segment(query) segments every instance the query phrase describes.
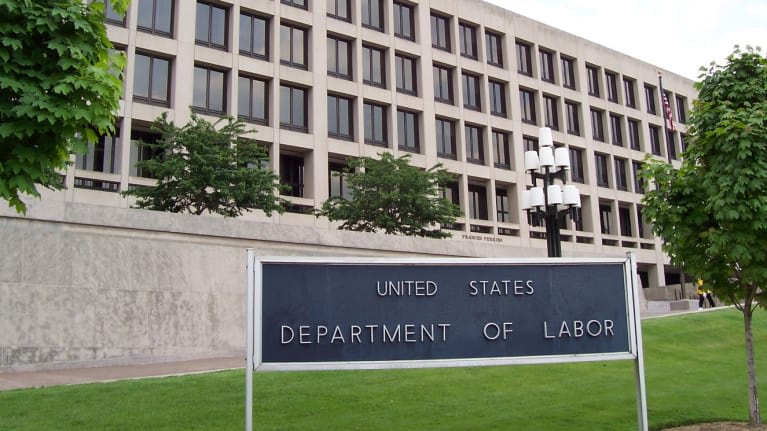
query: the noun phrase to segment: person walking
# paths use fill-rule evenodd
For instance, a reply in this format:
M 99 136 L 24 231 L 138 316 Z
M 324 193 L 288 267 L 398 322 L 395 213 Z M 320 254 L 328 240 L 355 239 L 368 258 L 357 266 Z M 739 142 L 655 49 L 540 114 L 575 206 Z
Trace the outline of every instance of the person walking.
M 697 283 L 697 287 L 698 303 L 699 309 L 701 309 L 705 308 L 705 298 L 706 294 L 704 290 L 703 289 L 703 280 L 698 278 Z
M 706 289 L 706 298 L 710 306 L 710 308 L 715 308 L 716 306 L 713 296 L 712 292 L 709 288 L 707 291 Z

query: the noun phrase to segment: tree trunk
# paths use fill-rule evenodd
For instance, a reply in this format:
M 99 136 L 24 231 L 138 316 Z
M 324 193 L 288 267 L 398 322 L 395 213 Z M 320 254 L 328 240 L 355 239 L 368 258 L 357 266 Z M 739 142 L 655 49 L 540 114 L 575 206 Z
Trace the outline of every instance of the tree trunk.
M 761 424 L 761 420 L 759 406 L 757 390 L 757 384 L 753 345 L 752 328 L 753 307 L 747 300 L 742 309 L 744 320 L 745 341 L 747 358 L 748 382 L 749 416 L 750 425 L 755 426 Z

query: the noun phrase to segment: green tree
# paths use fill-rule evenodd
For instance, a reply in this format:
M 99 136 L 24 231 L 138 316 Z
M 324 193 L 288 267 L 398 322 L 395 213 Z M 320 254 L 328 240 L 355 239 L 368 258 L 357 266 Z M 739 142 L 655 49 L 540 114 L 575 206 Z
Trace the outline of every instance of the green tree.
M 179 128 L 167 120 L 167 114 L 163 113 L 153 124 L 153 129 L 162 135 L 156 143 L 140 143 L 150 148 L 155 157 L 137 162 L 137 167 L 144 169 L 158 181 L 155 187 L 134 187 L 123 194 L 130 196 L 136 196 L 136 207 L 154 210 L 201 215 L 206 211 L 229 217 L 238 217 L 245 211 L 261 208 L 269 217 L 273 211 L 284 212 L 284 201 L 276 194 L 280 188 L 278 176 L 265 167 L 268 160 L 268 152 L 251 140 L 241 139 L 246 130 L 243 122 L 226 116 L 213 124 L 193 114 L 190 122 Z
M 330 221 L 344 220 L 339 229 L 370 232 L 382 231 L 388 234 L 399 234 L 435 238 L 445 238 L 451 236 L 449 232 L 441 230 L 439 225 L 451 225 L 461 213 L 458 207 L 439 195 L 440 190 L 454 180 L 453 175 L 449 173 L 439 163 L 426 171 L 409 164 L 410 156 L 406 155 L 396 158 L 388 153 L 382 153 L 380 159 L 365 157 L 351 160 L 343 174 L 352 196 L 351 200 L 338 196 L 334 196 L 325 201 L 319 210 L 314 213 L 318 216 L 326 216 Z
M 724 65 L 713 64 L 707 69 L 702 69 L 701 81 L 695 84 L 699 93 L 690 112 L 687 148 L 680 168 L 676 171 L 667 163 L 652 161 L 646 163 L 642 173 L 648 191 L 643 199 L 645 217 L 652 223 L 654 232 L 663 238 L 665 250 L 674 264 L 682 265 L 691 273 L 702 278 L 717 296 L 735 305 L 743 314 L 748 377 L 749 413 L 751 425 L 760 423 L 751 325 L 753 313 L 758 307 L 767 308 L 767 182 L 767 60 L 758 49 L 749 48 L 742 52 L 737 46 Z
M 62 189 L 60 170 L 66 168 L 72 151 L 82 152 L 101 135 L 112 133 L 122 91 L 121 71 L 125 64 L 124 55 L 113 52 L 104 24 L 105 12 L 103 2 L 75 0 L 44 1 L 22 0 L 0 0 L 0 197 L 19 212 L 26 213 L 26 206 L 20 195 L 40 196 L 37 185 L 52 189 Z M 115 11 L 124 15 L 128 0 L 112 0 Z

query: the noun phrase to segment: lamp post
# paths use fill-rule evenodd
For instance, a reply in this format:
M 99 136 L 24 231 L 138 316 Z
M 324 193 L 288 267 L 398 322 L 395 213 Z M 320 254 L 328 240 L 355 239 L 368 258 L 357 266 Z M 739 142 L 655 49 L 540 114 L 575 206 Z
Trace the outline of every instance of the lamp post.
M 580 193 L 574 185 L 567 184 L 567 172 L 570 168 L 569 151 L 564 147 L 554 149 L 551 129 L 547 127 L 539 128 L 539 151 L 525 151 L 525 171 L 529 173 L 532 179 L 532 186 L 521 192 L 521 208 L 529 214 L 532 211 L 545 216 L 547 247 L 549 257 L 562 257 L 559 221 L 560 217 L 564 217 L 569 213 L 574 222 L 577 218 L 576 209 L 581 207 Z M 538 186 L 538 180 L 542 180 L 542 185 Z M 559 180 L 561 184 L 555 184 L 555 180 Z

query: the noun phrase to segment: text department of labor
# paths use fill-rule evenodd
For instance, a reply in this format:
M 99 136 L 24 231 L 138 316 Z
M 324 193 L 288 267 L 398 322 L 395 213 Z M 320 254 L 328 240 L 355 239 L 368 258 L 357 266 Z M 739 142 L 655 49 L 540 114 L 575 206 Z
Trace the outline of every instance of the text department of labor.
M 289 344 L 295 342 L 299 344 L 343 343 L 359 344 L 364 343 L 403 343 L 446 342 L 448 329 L 452 325 L 448 323 L 435 323 L 425 324 L 397 324 L 393 325 L 381 324 L 347 325 L 342 328 L 340 325 L 329 327 L 325 325 L 300 325 L 296 327 L 281 324 L 281 344 Z

